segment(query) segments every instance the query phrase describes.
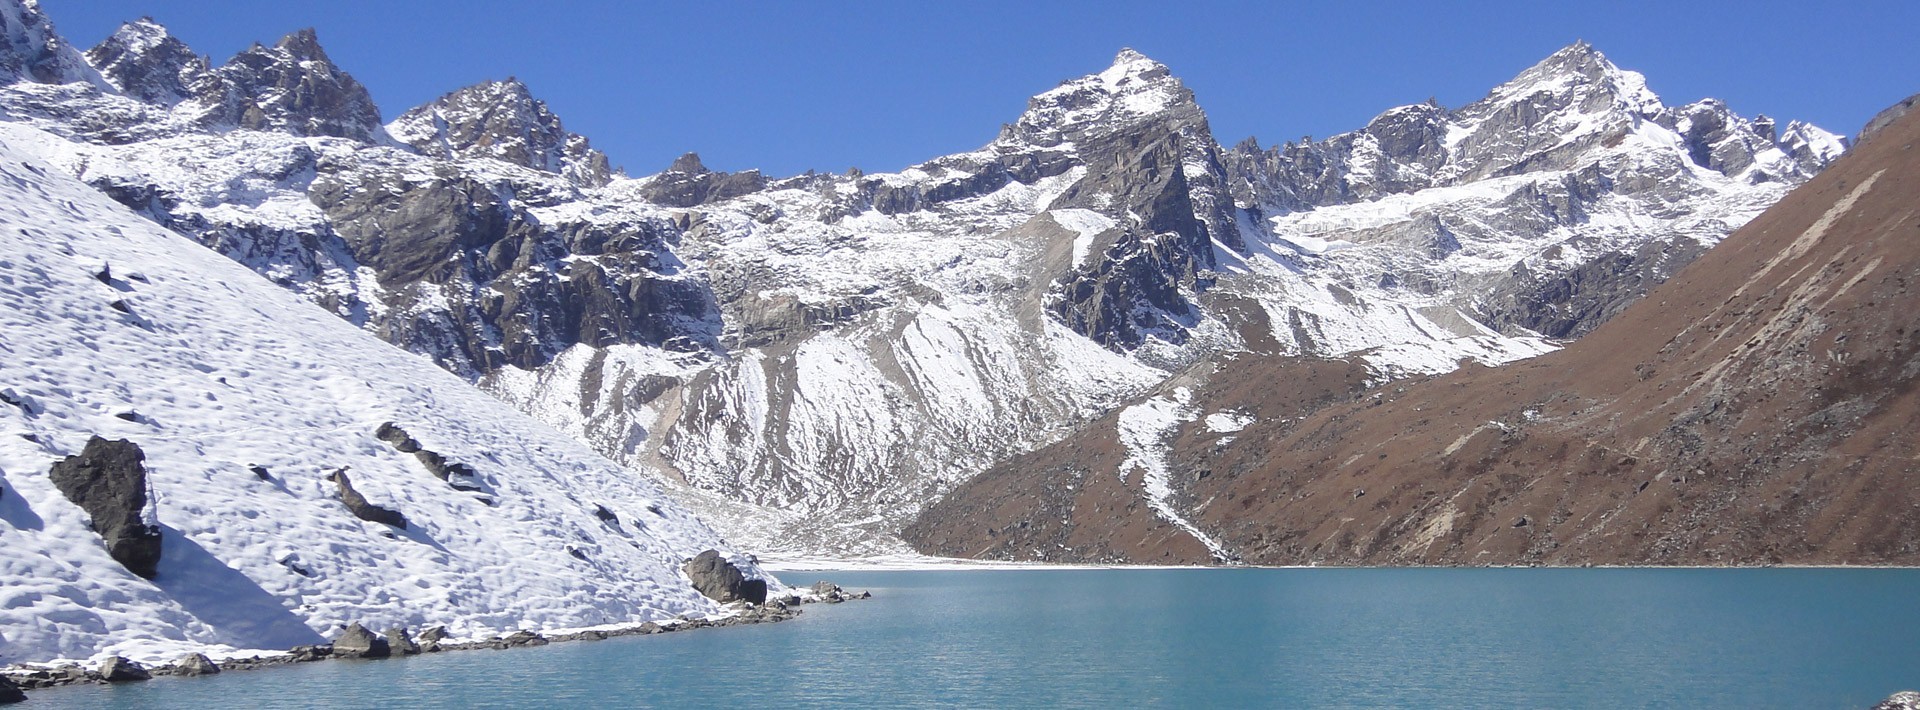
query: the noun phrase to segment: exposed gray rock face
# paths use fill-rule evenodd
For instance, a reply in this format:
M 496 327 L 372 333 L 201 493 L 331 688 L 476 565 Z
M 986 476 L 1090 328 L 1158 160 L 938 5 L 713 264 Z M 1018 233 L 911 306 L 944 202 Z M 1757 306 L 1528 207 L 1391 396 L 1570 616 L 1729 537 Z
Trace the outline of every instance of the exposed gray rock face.
M 378 109 L 364 86 L 332 63 L 320 45 L 313 29 L 304 29 L 286 36 L 271 48 L 255 44 L 209 74 L 197 77 L 189 88 L 191 95 L 179 108 L 206 126 L 232 126 L 252 130 L 282 131 L 302 136 L 332 136 L 373 143 L 386 137 Z
M 567 131 L 545 103 L 533 97 L 525 84 L 511 77 L 504 81 L 489 81 L 452 92 L 428 104 L 409 110 L 386 127 L 391 136 L 430 156 L 445 159 L 490 158 L 563 176 L 582 186 L 597 187 L 606 184 L 613 175 L 605 155 L 591 148 L 585 137 Z
M 342 468 L 329 475 L 326 479 L 336 484 L 340 500 L 359 519 L 383 524 L 402 529 L 408 528 L 408 522 L 404 515 L 398 511 L 383 507 L 370 502 L 352 486 L 346 469 Z
M 689 152 L 676 159 L 667 170 L 648 179 L 641 193 L 650 201 L 664 205 L 689 208 L 739 197 L 766 189 L 768 182 L 757 169 L 738 173 L 715 172 L 707 169 L 696 153 Z
M 220 667 L 202 653 L 192 653 L 183 657 L 173 665 L 173 674 L 179 676 L 200 676 L 217 674 L 221 672 Z
M 767 595 L 767 582 L 760 579 L 747 579 L 739 569 L 715 550 L 708 550 L 701 553 L 686 564 L 684 569 L 696 589 L 710 598 L 723 603 L 743 600 L 756 604 L 764 603 Z
M 98 74 L 79 53 L 60 36 L 39 8 L 38 0 L 11 0 L 0 3 L 0 81 L 22 80 L 51 84 L 64 84 L 82 82 L 102 84 Z
M 151 679 L 151 673 L 139 664 L 120 656 L 109 656 L 101 662 L 98 672 L 101 678 L 108 682 L 144 681 Z
M 5 676 L 0 676 L 0 705 L 24 702 L 27 698 L 26 694 L 9 678 Z
M 387 640 L 380 637 L 354 621 L 332 641 L 332 655 L 347 658 L 385 658 L 391 655 L 391 648 Z
M 310 265 L 317 272 L 371 268 L 379 283 L 382 302 L 366 318 L 368 326 L 392 342 L 431 355 L 449 370 L 475 377 L 504 366 L 538 367 L 571 345 L 644 344 L 680 350 L 702 350 L 716 344 L 719 328 L 717 308 L 705 284 L 682 277 L 683 264 L 671 253 L 672 225 L 651 221 L 588 223 L 542 220 L 531 213 L 538 188 L 440 166 L 437 178 L 420 183 L 393 172 L 327 172 L 313 182 L 307 196 L 325 212 L 341 253 Z M 247 251 L 244 245 L 289 240 L 283 250 L 311 254 L 312 235 L 236 234 L 217 228 L 201 232 L 203 241 L 233 245 L 235 251 Z M 337 305 L 350 313 L 367 313 L 368 304 L 344 300 Z
M 191 85 L 206 78 L 210 70 L 207 62 L 149 17 L 124 24 L 115 33 L 87 52 L 86 58 L 107 81 L 128 97 L 154 104 L 173 106 L 191 95 Z
M 1911 111 L 1913 107 L 1920 104 L 1920 94 L 1916 94 L 1894 104 L 1875 115 L 1856 135 L 1853 140 L 1856 145 L 1871 138 L 1882 129 L 1890 125 Z
M 408 630 L 404 627 L 394 627 L 387 630 L 384 637 L 391 651 L 406 655 L 415 655 L 422 652 L 421 646 L 413 640 Z
M 1244 248 L 1225 188 L 1218 147 L 1192 94 L 1165 66 L 1128 49 L 1103 73 L 1068 83 L 1032 99 L 1025 114 L 1002 133 L 1000 142 L 1043 150 L 1070 144 L 1085 167 L 1087 177 L 1048 206 L 1052 209 L 1081 208 L 1124 219 L 1115 231 L 1092 244 L 1100 258 L 1059 276 L 1047 296 L 1047 309 L 1073 330 L 1115 350 L 1134 351 L 1151 336 L 1178 346 L 1202 317 L 1193 297 L 1212 286 L 1216 241 L 1229 248 Z
M 80 453 L 55 463 L 50 474 L 53 484 L 69 499 L 89 514 L 92 527 L 103 539 L 110 555 L 135 574 L 148 579 L 157 577 L 162 541 L 159 528 L 149 522 L 146 512 L 149 501 L 143 453 L 137 445 L 125 440 L 110 441 L 95 435 Z

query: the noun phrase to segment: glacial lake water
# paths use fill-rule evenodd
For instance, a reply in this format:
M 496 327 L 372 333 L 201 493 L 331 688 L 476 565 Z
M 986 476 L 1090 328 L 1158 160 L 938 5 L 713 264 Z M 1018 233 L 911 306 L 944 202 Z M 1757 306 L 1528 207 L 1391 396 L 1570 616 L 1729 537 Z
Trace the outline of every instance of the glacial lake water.
M 1442 569 L 1088 570 L 809 572 L 781 574 L 791 584 L 825 578 L 876 594 L 872 601 L 808 606 L 800 619 L 783 623 L 496 651 L 471 651 L 378 661 L 333 661 L 211 677 L 37 691 L 23 708 L 536 707 L 1711 707 L 1866 708 L 1897 690 L 1920 686 L 1920 570 Z

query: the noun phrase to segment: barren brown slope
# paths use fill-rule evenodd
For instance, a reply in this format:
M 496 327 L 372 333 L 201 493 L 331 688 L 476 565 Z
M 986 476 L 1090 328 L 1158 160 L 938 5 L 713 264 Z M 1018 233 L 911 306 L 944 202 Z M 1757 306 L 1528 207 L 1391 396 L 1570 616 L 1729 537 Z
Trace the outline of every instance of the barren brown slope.
M 1920 300 L 1911 289 L 1920 269 L 1920 113 L 1900 118 L 1639 303 L 1562 352 L 1497 369 L 1473 368 L 1330 408 L 1296 424 L 1263 416 L 1227 446 L 1199 445 L 1192 424 L 1178 434 L 1173 462 L 1187 486 L 1184 501 L 1198 525 L 1252 563 L 1465 564 L 1611 564 L 1920 563 L 1920 452 L 1913 430 L 1920 421 Z M 922 520 L 939 528 L 912 541 L 963 538 L 945 500 Z M 951 497 L 976 497 L 971 484 Z
M 1156 514 L 1147 504 L 1140 469 L 1123 465 L 1129 453 L 1118 437 L 1118 410 L 1092 422 L 1061 442 L 1003 461 L 940 499 L 900 534 L 923 553 L 946 556 L 1033 561 L 1153 564 L 1206 564 L 1217 561 L 1199 540 Z M 1193 398 L 1221 410 L 1255 413 L 1264 420 L 1296 419 L 1334 403 L 1349 401 L 1363 392 L 1368 370 L 1358 361 L 1268 357 L 1239 353 L 1204 362 L 1164 384 L 1157 395 L 1180 387 L 1191 389 Z M 1224 438 L 1190 422 L 1172 437 L 1173 451 L 1206 451 Z M 1174 482 L 1179 490 L 1191 490 L 1198 481 L 1214 474 L 1202 462 L 1175 467 Z M 1190 510 L 1194 503 L 1180 495 L 1175 504 Z M 1250 442 L 1248 451 L 1265 451 L 1265 442 Z

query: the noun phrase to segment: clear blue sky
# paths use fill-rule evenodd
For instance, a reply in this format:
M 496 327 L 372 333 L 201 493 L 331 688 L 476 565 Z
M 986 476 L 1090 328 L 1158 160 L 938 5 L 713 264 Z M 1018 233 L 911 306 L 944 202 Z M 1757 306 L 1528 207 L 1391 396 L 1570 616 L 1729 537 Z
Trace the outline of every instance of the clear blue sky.
M 847 169 L 894 170 L 935 156 L 979 147 L 1020 113 L 1028 96 L 1104 67 L 1128 45 L 1170 66 L 1196 92 L 1223 144 L 1256 134 L 1264 143 L 1352 130 L 1385 108 L 1435 97 L 1449 107 L 1466 103 L 1560 47 L 1584 37 L 1624 68 L 1641 71 L 1669 105 L 1718 96 L 1742 114 L 1805 119 L 1850 136 L 1878 109 L 1920 90 L 1919 1 L 1848 2 L 1840 10 L 1809 2 L 1331 2 L 1314 4 L 1173 2 L 630 2 L 619 0 L 41 0 L 56 25 L 75 45 L 92 46 L 123 21 L 150 14 L 217 64 L 248 45 L 312 25 L 334 60 L 368 86 L 387 117 L 478 80 L 519 76 L 567 122 L 635 175 L 656 172 L 682 151 L 695 150 L 715 169 L 761 168 L 775 175 Z

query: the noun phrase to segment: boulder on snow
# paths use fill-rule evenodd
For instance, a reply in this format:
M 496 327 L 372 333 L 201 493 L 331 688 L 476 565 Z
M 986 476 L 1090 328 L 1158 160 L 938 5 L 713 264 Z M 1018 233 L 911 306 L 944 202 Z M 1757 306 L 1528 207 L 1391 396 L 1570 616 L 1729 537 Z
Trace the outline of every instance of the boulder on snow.
M 756 604 L 764 604 L 767 594 L 767 584 L 765 580 L 747 579 L 742 571 L 715 550 L 710 549 L 701 553 L 686 564 L 684 570 L 697 590 L 710 598 L 723 603 L 743 600 Z
M 332 643 L 333 655 L 348 658 L 385 658 L 391 654 L 391 647 L 386 640 L 376 635 L 357 622 L 350 624 Z
M 0 674 L 0 704 L 10 704 L 22 702 L 27 699 L 25 693 L 10 678 Z
M 149 671 L 139 664 L 120 656 L 108 656 L 100 665 L 98 673 L 102 679 L 108 682 L 139 681 L 149 680 L 152 676 Z
M 110 555 L 133 573 L 147 579 L 156 577 L 162 542 L 159 527 L 147 524 L 144 517 L 148 496 L 144 454 L 138 446 L 127 440 L 110 441 L 94 435 L 80 453 L 55 463 L 50 473 L 53 484 L 70 500 L 89 514 L 93 528 L 104 540 Z
M 384 635 L 391 651 L 406 655 L 414 655 L 421 652 L 421 646 L 415 642 L 406 628 L 401 626 L 396 626 L 387 630 Z
M 328 480 L 336 483 L 341 500 L 355 516 L 363 520 L 384 524 L 403 529 L 407 529 L 408 523 L 404 515 L 397 511 L 371 503 L 353 487 L 347 474 L 347 468 L 343 467 L 328 476 Z
M 173 665 L 172 674 L 179 676 L 199 676 L 217 674 L 222 671 L 212 660 L 203 654 L 197 653 L 192 653 L 183 657 Z

